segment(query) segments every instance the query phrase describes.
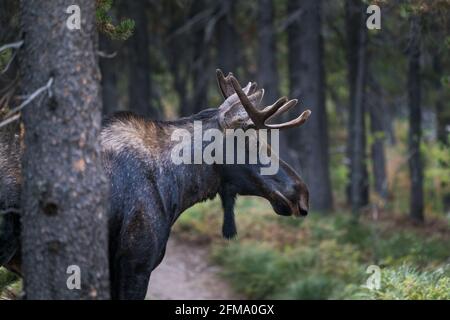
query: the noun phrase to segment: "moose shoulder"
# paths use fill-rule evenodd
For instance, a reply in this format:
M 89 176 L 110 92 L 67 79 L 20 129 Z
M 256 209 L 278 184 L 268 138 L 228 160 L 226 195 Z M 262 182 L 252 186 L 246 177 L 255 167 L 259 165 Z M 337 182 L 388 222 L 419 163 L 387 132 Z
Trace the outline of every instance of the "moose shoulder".
M 270 106 L 261 109 L 254 107 L 261 102 L 264 91 L 250 83 L 243 89 L 230 73 L 226 78 L 219 69 L 217 73 L 218 84 L 225 99 L 219 108 L 205 110 L 195 115 L 174 121 L 152 121 L 127 113 L 121 113 L 106 121 L 101 134 L 102 158 L 110 183 L 109 252 L 112 299 L 144 299 L 151 272 L 162 260 L 172 225 L 183 211 L 198 202 L 220 195 L 224 209 L 223 235 L 229 238 L 236 234 L 233 208 L 236 195 L 253 195 L 267 198 L 278 215 L 306 215 L 308 208 L 308 189 L 296 172 L 280 159 L 278 171 L 272 175 L 261 175 L 261 170 L 265 165 L 258 160 L 254 163 L 215 163 L 211 164 L 188 162 L 175 164 L 171 157 L 171 151 L 177 142 L 172 139 L 174 131 L 182 129 L 193 134 L 195 122 L 201 121 L 203 130 L 214 129 L 224 133 L 227 129 L 255 130 L 264 129 L 281 129 L 302 125 L 311 113 L 305 110 L 298 118 L 282 124 L 267 124 L 268 120 L 288 110 L 296 104 L 296 100 L 280 99 Z M 204 148 L 205 144 L 189 144 L 194 155 L 194 148 Z M 223 149 L 224 153 L 232 152 L 234 157 L 238 150 Z M 257 139 L 256 143 L 270 149 L 266 143 Z M 250 147 L 248 142 L 244 148 Z

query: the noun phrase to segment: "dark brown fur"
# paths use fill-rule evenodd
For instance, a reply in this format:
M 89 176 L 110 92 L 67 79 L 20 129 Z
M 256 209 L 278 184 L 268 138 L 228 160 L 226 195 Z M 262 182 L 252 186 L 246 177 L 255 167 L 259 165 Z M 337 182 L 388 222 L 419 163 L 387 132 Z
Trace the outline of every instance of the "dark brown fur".
M 19 272 L 18 268 L 12 268 L 12 257 L 19 254 L 20 225 L 19 223 L 20 193 L 21 183 L 20 160 L 20 155 L 19 136 L 11 136 L 5 134 L 0 137 L 0 265 L 6 265 L 12 271 Z M 4 141 L 7 137 L 9 141 Z

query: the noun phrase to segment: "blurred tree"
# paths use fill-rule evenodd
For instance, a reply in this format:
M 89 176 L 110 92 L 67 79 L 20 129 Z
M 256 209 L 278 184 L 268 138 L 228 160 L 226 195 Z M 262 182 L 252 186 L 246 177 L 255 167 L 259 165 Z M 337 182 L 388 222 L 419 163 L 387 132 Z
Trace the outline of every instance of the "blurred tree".
M 118 110 L 117 73 L 116 67 L 117 61 L 112 58 L 107 57 L 105 58 L 100 57 L 99 63 L 102 76 L 101 84 L 102 86 L 103 114 L 106 115 L 110 115 Z M 111 42 L 111 40 L 107 35 L 100 33 L 99 39 L 99 47 L 101 51 L 107 54 L 113 54 L 114 47 Z
M 370 98 L 367 104 L 369 110 L 371 139 L 371 151 L 372 167 L 374 187 L 375 192 L 383 199 L 387 201 L 388 191 L 386 171 L 385 148 L 384 143 L 385 139 L 385 135 L 383 123 L 384 117 L 384 107 L 381 87 L 377 80 L 372 73 L 369 76 L 369 96 Z
M 217 29 L 217 67 L 223 70 L 225 73 L 232 72 L 236 75 L 238 75 L 238 70 L 240 59 L 240 54 L 239 37 L 236 29 L 235 12 L 237 0 L 229 0 L 227 1 L 220 1 L 218 4 L 218 17 L 216 31 Z
M 25 107 L 22 114 L 25 128 L 23 168 L 22 211 L 22 254 L 25 291 L 28 299 L 109 299 L 109 284 L 107 242 L 107 184 L 101 163 L 98 136 L 101 124 L 100 76 L 97 61 L 95 2 L 88 0 L 80 0 L 76 3 L 83 9 L 81 32 L 72 32 L 66 28 L 67 16 L 63 13 L 68 4 L 67 0 L 43 1 L 23 0 L 21 4 L 21 24 L 24 37 L 24 45 L 20 52 L 20 64 L 23 94 L 30 94 L 46 84 L 50 88 L 42 92 L 38 98 Z M 74 265 L 80 267 L 81 290 L 69 290 L 67 283 L 72 283 L 69 278 L 73 273 L 67 273 L 68 267 Z
M 208 105 L 208 87 L 211 77 L 211 73 L 209 72 L 211 40 L 206 31 L 207 24 L 211 14 L 210 10 L 211 6 L 210 2 L 206 0 L 197 0 L 192 3 L 190 18 L 192 20 L 194 19 L 198 21 L 192 27 L 190 34 L 192 38 L 192 72 L 193 81 L 192 96 L 190 100 L 189 107 L 186 114 L 193 114 L 205 109 Z
M 185 26 L 189 20 L 189 11 L 177 3 L 168 2 L 163 9 L 167 13 L 168 19 L 168 24 L 165 31 L 166 36 L 166 40 L 163 47 L 167 60 L 169 72 L 170 72 L 173 80 L 173 86 L 178 96 L 178 110 L 180 115 L 189 115 L 189 95 L 188 88 L 190 72 L 190 40 L 185 30 L 186 30 Z
M 135 23 L 135 30 L 133 36 L 130 37 L 126 44 L 127 48 L 127 56 L 129 72 L 128 85 L 129 105 L 129 109 L 135 113 L 155 119 L 160 116 L 160 112 L 151 101 L 152 87 L 150 57 L 150 42 L 151 36 L 148 29 L 149 27 L 147 15 L 147 1 L 125 1 L 123 4 L 126 13 Z
M 277 66 L 277 42 L 276 31 L 274 25 L 274 20 L 275 8 L 273 0 L 258 0 L 258 7 L 257 27 L 258 37 L 258 48 L 256 49 L 258 61 L 257 70 L 257 82 L 260 87 L 265 88 L 265 92 L 262 104 L 273 104 L 280 96 L 280 88 Z M 295 161 L 291 155 L 292 153 L 288 145 L 288 133 L 282 131 L 280 134 L 280 155 L 283 160 L 292 165 Z M 288 115 L 283 115 L 282 119 L 286 120 Z
M 442 53 L 434 51 L 432 59 L 434 78 L 433 83 L 436 93 L 436 99 L 435 106 L 437 122 L 437 138 L 443 145 L 448 147 L 450 143 L 449 139 L 450 131 L 449 133 L 450 119 L 450 109 L 446 103 L 447 100 L 450 96 L 450 90 L 444 90 L 443 80 L 445 76 L 444 71 Z M 442 189 L 443 207 L 445 212 L 450 211 L 450 187 L 446 184 L 449 182 L 444 182 L 442 185 Z M 450 84 L 446 85 L 450 87 Z
M 258 19 L 257 23 L 258 37 L 258 46 L 257 51 L 258 65 L 257 78 L 259 86 L 265 88 L 264 102 L 268 103 L 272 103 L 279 98 L 279 81 L 276 54 L 277 56 L 276 33 L 274 27 L 274 5 L 273 0 L 258 0 Z
M 358 213 L 359 209 L 368 204 L 369 198 L 368 171 L 367 173 L 366 155 L 365 112 L 367 65 L 367 30 L 365 20 L 365 7 L 361 0 L 346 0 L 345 7 L 345 12 L 347 36 L 347 47 L 349 92 L 350 104 L 348 130 L 348 145 L 347 149 L 350 168 L 350 184 L 348 187 L 348 199 L 354 214 Z
M 171 17 L 166 31 L 167 39 L 163 49 L 166 53 L 169 69 L 172 75 L 174 87 L 178 94 L 179 102 L 179 111 L 180 115 L 185 116 L 198 112 L 208 106 L 208 90 L 213 70 L 211 63 L 212 41 L 212 32 L 215 26 L 215 21 L 212 17 L 215 8 L 209 0 L 200 0 L 189 2 L 169 5 L 166 9 Z
M 123 2 L 119 1 L 113 9 L 113 0 L 96 0 L 96 17 L 97 29 L 100 35 L 99 48 L 104 55 L 100 55 L 100 68 L 102 76 L 102 88 L 103 114 L 108 116 L 119 110 L 118 102 L 119 96 L 117 84 L 117 73 L 125 73 L 123 66 L 127 64 L 126 61 L 120 61 L 124 55 L 116 46 L 114 41 L 120 40 L 125 41 L 133 35 L 135 24 L 134 20 L 127 18 L 122 18 L 119 23 L 114 23 L 121 9 L 126 9 Z
M 325 106 L 325 91 L 323 59 L 323 44 L 321 30 L 321 1 L 309 0 L 304 1 L 296 0 L 288 0 L 288 11 L 295 17 L 288 27 L 290 94 L 291 98 L 296 98 L 301 101 L 302 107 L 311 109 L 312 115 L 306 124 L 300 128 L 293 130 L 289 144 L 294 148 L 298 154 L 300 165 L 296 164 L 297 168 L 301 167 L 301 172 L 309 188 L 311 209 L 319 211 L 329 211 L 333 206 L 329 168 L 328 133 L 327 116 Z M 295 12 L 302 13 L 295 16 Z
M 449 75 L 444 74 L 444 66 L 442 54 L 439 49 L 435 49 L 436 51 L 432 53 L 432 67 L 434 75 L 433 84 L 437 97 L 436 96 L 435 108 L 437 115 L 437 137 L 443 144 L 448 145 L 450 141 L 448 140 L 449 132 L 448 127 L 450 123 L 450 108 L 446 107 L 446 93 L 444 89 L 443 82 L 444 77 Z M 449 40 L 450 43 L 450 37 Z M 447 93 L 448 96 L 448 90 Z
M 424 218 L 423 209 L 424 209 L 423 196 L 423 168 L 420 149 L 421 137 L 421 86 L 420 63 L 420 58 L 421 54 L 420 45 L 421 30 L 420 25 L 420 16 L 417 14 L 411 14 L 410 19 L 409 44 L 408 49 L 408 81 L 407 85 L 409 112 L 409 147 L 408 152 L 411 183 L 410 198 L 410 215 L 412 219 L 418 222 L 423 222 Z

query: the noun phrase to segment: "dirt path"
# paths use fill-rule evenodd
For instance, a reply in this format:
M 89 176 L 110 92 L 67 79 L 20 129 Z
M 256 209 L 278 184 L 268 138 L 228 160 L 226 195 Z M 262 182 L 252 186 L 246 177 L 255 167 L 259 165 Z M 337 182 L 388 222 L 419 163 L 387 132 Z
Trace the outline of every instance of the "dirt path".
M 168 243 L 165 257 L 162 263 L 153 272 L 151 276 L 147 299 L 167 299 L 169 300 L 178 299 L 182 300 L 187 299 L 197 300 L 206 299 L 238 299 L 237 295 L 233 293 L 228 284 L 219 277 L 220 268 L 209 264 L 207 248 L 188 244 L 174 238 L 172 236 Z

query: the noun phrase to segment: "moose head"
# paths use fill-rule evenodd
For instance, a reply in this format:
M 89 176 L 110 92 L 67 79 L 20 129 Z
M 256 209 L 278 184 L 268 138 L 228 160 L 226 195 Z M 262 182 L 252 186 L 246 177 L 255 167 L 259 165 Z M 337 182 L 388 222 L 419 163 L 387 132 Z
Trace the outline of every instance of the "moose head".
M 256 145 L 255 150 L 261 150 L 265 148 L 271 158 L 279 163 L 278 170 L 272 174 L 262 174 L 262 169 L 268 165 L 262 162 L 259 155 L 256 162 L 251 164 L 246 161 L 242 164 L 236 164 L 237 160 L 230 164 L 224 164 L 220 165 L 221 179 L 221 187 L 219 192 L 224 210 L 223 236 L 229 239 L 237 234 L 234 218 L 234 205 L 236 195 L 251 195 L 263 197 L 269 201 L 277 214 L 285 216 L 303 216 L 307 215 L 309 205 L 308 200 L 309 196 L 307 187 L 298 174 L 286 163 L 276 156 L 268 143 L 257 134 L 253 134 L 254 139 L 245 140 L 245 149 L 251 148 L 252 143 Z M 272 119 L 288 111 L 297 104 L 297 100 L 289 100 L 285 97 L 278 99 L 273 105 L 258 108 L 264 94 L 264 89 L 257 89 L 256 83 L 249 83 L 243 90 L 233 74 L 229 74 L 225 77 L 221 70 L 217 70 L 217 81 L 222 94 L 225 100 L 219 108 L 219 122 L 222 129 L 240 129 L 245 132 L 250 130 L 275 129 L 280 130 L 300 126 L 307 120 L 311 112 L 307 110 L 293 120 L 279 124 L 273 124 L 267 123 Z M 235 146 L 233 150 L 234 156 L 240 152 L 247 154 L 246 150 L 236 150 L 240 147 Z M 223 149 L 227 152 L 231 151 Z

